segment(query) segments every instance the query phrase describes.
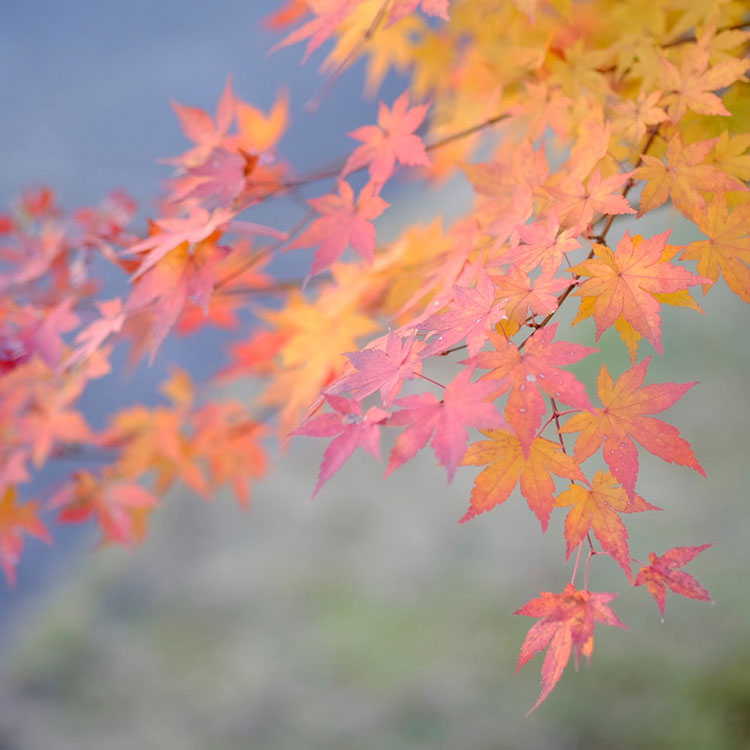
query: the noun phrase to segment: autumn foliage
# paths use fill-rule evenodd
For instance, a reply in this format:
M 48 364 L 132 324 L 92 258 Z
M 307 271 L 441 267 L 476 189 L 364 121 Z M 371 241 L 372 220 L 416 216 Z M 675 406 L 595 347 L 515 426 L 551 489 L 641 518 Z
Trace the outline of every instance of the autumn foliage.
M 539 705 L 551 692 L 570 659 L 593 654 L 595 624 L 624 627 L 611 607 L 616 594 L 588 590 L 591 559 L 609 555 L 622 571 L 624 585 L 644 586 L 664 616 L 666 590 L 705 602 L 709 594 L 683 567 L 708 546 L 678 546 L 640 562 L 631 555 L 627 516 L 657 510 L 637 480 L 643 451 L 703 475 L 702 466 L 678 428 L 659 418 L 696 383 L 653 383 L 649 377 L 650 350 L 662 356 L 664 304 L 701 312 L 697 298 L 722 285 L 750 303 L 750 84 L 750 14 L 745 3 L 720 0 L 287 0 L 268 21 L 281 47 L 302 43 L 302 57 L 321 55 L 324 84 L 310 104 L 325 107 L 325 94 L 358 59 L 363 61 L 371 94 L 391 70 L 409 79 L 395 101 L 381 102 L 377 120 L 352 131 L 338 163 L 300 174 L 277 146 L 289 123 L 285 93 L 267 113 L 240 99 L 229 79 L 213 114 L 174 102 L 173 108 L 190 148 L 169 160 L 174 172 L 148 227 L 132 227 L 136 205 L 121 192 L 65 217 L 48 188 L 28 190 L 0 221 L 0 561 L 11 586 L 27 536 L 50 542 L 49 523 L 97 523 L 103 544 L 138 544 L 166 491 L 178 481 L 207 498 L 226 485 L 248 506 L 252 484 L 264 476 L 273 437 L 308 436 L 325 440 L 322 464 L 311 491 L 314 497 L 358 448 L 380 457 L 382 432 L 395 435 L 385 471 L 391 474 L 422 450 L 431 450 L 450 481 L 458 471 L 479 471 L 458 520 L 467 522 L 506 503 L 517 486 L 544 533 L 554 511 L 564 515 L 564 558 L 575 560 L 570 581 L 560 593 L 544 592 L 516 612 L 536 618 L 522 647 L 518 668 L 545 649 Z M 157 356 L 168 335 L 190 335 L 205 325 L 238 329 L 229 364 L 216 379 L 254 378 L 263 385 L 254 403 L 212 400 L 178 369 L 164 385 L 161 406 L 126 406 L 112 413 L 104 430 L 91 429 L 77 404 L 90 382 L 109 373 L 113 348 L 127 346 L 131 365 Z M 390 209 L 382 190 L 403 177 L 418 191 L 453 177 L 470 184 L 474 201 L 457 220 L 410 226 L 388 245 L 378 239 L 378 219 Z M 81 465 L 47 497 L 28 497 L 25 487 L 34 472 L 62 456 Z M 283 226 L 268 226 L 263 207 L 289 194 L 306 200 L 307 212 Z M 632 360 L 628 370 L 614 373 L 593 345 L 613 327 Z M 670 244 L 670 218 L 656 210 L 669 201 L 701 238 L 686 245 Z M 291 250 L 309 270 L 302 279 L 279 278 L 273 260 Z M 555 315 L 562 306 L 571 307 L 591 346 L 573 342 Z M 601 365 L 595 393 L 568 368 L 589 357 Z M 129 280 L 126 295 L 114 296 L 103 282 L 103 266 Z M 661 227 L 657 234 L 642 228 L 647 214 Z M 454 372 L 445 383 L 437 380 L 449 364 Z

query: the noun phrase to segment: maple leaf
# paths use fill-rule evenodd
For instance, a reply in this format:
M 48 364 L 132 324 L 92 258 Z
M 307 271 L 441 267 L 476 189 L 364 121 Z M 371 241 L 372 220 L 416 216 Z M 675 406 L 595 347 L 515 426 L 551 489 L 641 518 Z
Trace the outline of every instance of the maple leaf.
M 165 393 L 173 400 L 175 408 L 158 407 L 150 410 L 140 406 L 121 411 L 111 420 L 111 424 L 100 437 L 101 446 L 119 451 L 115 466 L 119 477 L 128 480 L 134 480 L 151 471 L 156 472 L 156 487 L 159 492 L 165 492 L 177 478 L 181 479 L 187 486 L 203 496 L 209 496 L 211 489 L 200 467 L 196 462 L 191 442 L 185 438 L 182 428 L 190 390 L 178 370 L 167 385 Z
M 637 449 L 633 439 L 650 452 L 668 462 L 690 467 L 705 477 L 705 472 L 694 455 L 689 443 L 681 437 L 677 428 L 662 421 L 645 415 L 659 413 L 672 405 L 697 383 L 675 384 L 675 383 L 643 385 L 651 358 L 648 357 L 622 374 L 615 384 L 603 364 L 598 379 L 598 392 L 604 408 L 587 413 L 573 415 L 561 428 L 562 433 L 582 432 L 576 440 L 574 458 L 580 464 L 603 446 L 603 456 L 612 473 L 624 487 L 629 498 L 633 498 L 639 465 Z
M 649 503 L 637 494 L 630 499 L 623 488 L 617 486 L 617 480 L 608 472 L 598 471 L 594 477 L 590 488 L 581 485 L 573 484 L 556 498 L 555 507 L 572 507 L 565 519 L 566 559 L 592 530 L 604 549 L 623 569 L 632 584 L 632 580 L 627 529 L 617 513 L 628 513 L 662 509 Z
M 48 508 L 60 510 L 56 519 L 61 523 L 81 523 L 93 518 L 97 521 L 102 533 L 100 544 L 114 543 L 131 546 L 141 541 L 145 535 L 147 513 L 159 504 L 155 496 L 134 482 L 105 478 L 98 478 L 89 472 L 81 471 L 75 473 L 71 482 L 61 489 L 49 500 Z
M 498 264 L 514 266 L 521 271 L 528 273 L 541 265 L 543 269 L 552 268 L 556 271 L 559 267 L 565 254 L 582 247 L 573 229 L 561 229 L 559 221 L 555 215 L 549 215 L 544 223 L 540 221 L 518 226 L 516 230 L 520 242 L 514 245 L 498 258 Z
M 363 313 L 355 287 L 350 283 L 339 286 L 325 286 L 316 300 L 310 302 L 297 290 L 291 293 L 283 310 L 264 312 L 264 318 L 280 333 L 285 335 L 286 339 L 280 349 L 276 377 L 262 396 L 263 403 L 280 409 L 280 429 L 282 434 L 289 432 L 300 422 L 302 415 L 325 387 L 341 372 L 347 361 L 341 353 L 358 348 L 357 339 L 378 329 L 378 325 Z M 338 269 L 334 266 L 334 277 Z
M 204 110 L 194 107 L 184 106 L 175 101 L 171 102 L 173 108 L 178 117 L 183 132 L 187 138 L 196 144 L 195 148 L 178 157 L 170 160 L 171 163 L 187 167 L 202 163 L 212 151 L 220 145 L 227 134 L 234 117 L 236 102 L 232 89 L 232 80 L 229 76 L 217 107 L 216 125 Z
M 454 297 L 445 311 L 431 316 L 419 324 L 419 330 L 435 336 L 427 345 L 421 356 L 426 357 L 441 353 L 457 344 L 466 337 L 469 355 L 474 355 L 481 349 L 488 337 L 488 330 L 505 317 L 504 306 L 496 304 L 496 286 L 483 269 L 479 275 L 476 286 L 472 287 L 455 285 L 453 289 Z
M 442 401 L 431 393 L 404 397 L 394 403 L 403 408 L 391 416 L 388 425 L 409 426 L 398 438 L 392 450 L 385 476 L 410 459 L 432 439 L 432 448 L 439 463 L 445 467 L 450 482 L 466 450 L 468 435 L 466 427 L 501 427 L 505 425 L 504 419 L 486 399 L 499 390 L 498 384 L 490 381 L 470 383 L 474 368 L 465 368 L 445 388 Z
M 617 595 L 613 593 L 600 593 L 576 589 L 570 582 L 561 593 L 541 592 L 541 596 L 530 601 L 514 613 L 542 619 L 531 627 L 522 646 L 517 668 L 517 672 L 540 651 L 548 649 L 542 667 L 542 684 L 540 696 L 527 714 L 533 712 L 549 695 L 561 677 L 573 650 L 577 669 L 581 654 L 590 659 L 594 646 L 594 628 L 596 622 L 627 629 L 608 605 Z
M 575 408 L 591 410 L 591 404 L 585 388 L 573 374 L 559 368 L 576 362 L 599 350 L 570 342 L 553 342 L 558 324 L 552 324 L 538 330 L 529 338 L 524 350 L 519 350 L 516 345 L 497 334 L 489 334 L 495 351 L 481 352 L 469 361 L 481 368 L 491 370 L 483 378 L 501 379 L 510 385 L 511 391 L 505 411 L 505 417 L 518 436 L 526 453 L 535 437 L 547 408 L 540 391 Z
M 377 407 L 372 407 L 364 414 L 359 402 L 333 395 L 326 395 L 326 399 L 335 411 L 323 414 L 308 420 L 290 434 L 317 437 L 330 437 L 337 436 L 326 449 L 311 499 L 315 497 L 323 486 L 343 465 L 352 454 L 358 445 L 379 459 L 380 455 L 380 426 L 384 424 L 388 416 L 387 412 Z
M 426 115 L 428 105 L 415 106 L 409 109 L 409 98 L 407 90 L 397 98 L 391 110 L 381 101 L 378 116 L 378 126 L 365 126 L 349 133 L 352 138 L 364 142 L 349 157 L 341 173 L 342 177 L 369 164 L 369 170 L 372 181 L 379 185 L 384 184 L 392 175 L 396 161 L 407 166 L 432 166 L 421 139 L 413 132 L 420 126 Z
M 361 191 L 355 206 L 353 189 L 345 180 L 338 180 L 339 195 L 331 194 L 315 199 L 311 199 L 307 202 L 321 215 L 295 240 L 287 246 L 287 250 L 317 246 L 310 273 L 312 277 L 325 270 L 338 259 L 349 245 L 368 263 L 372 263 L 375 246 L 376 233 L 371 221 L 380 215 L 389 205 L 377 195 L 374 184 L 369 184 Z
M 581 181 L 573 177 L 567 177 L 542 189 L 544 193 L 551 198 L 548 210 L 558 217 L 561 225 L 567 228 L 571 228 L 576 235 L 584 231 L 592 222 L 595 212 L 606 215 L 634 214 L 635 212 L 621 192 L 623 185 L 630 179 L 632 172 L 617 174 L 602 180 L 600 170 L 597 169 L 584 186 Z
M 214 234 L 190 247 L 186 241 L 170 251 L 148 271 L 137 279 L 132 292 L 125 306 L 126 313 L 131 314 L 149 307 L 153 321 L 149 345 L 152 363 L 157 350 L 179 318 L 186 304 L 191 301 L 200 307 L 206 314 L 217 277 L 216 268 L 230 250 L 215 245 L 219 233 Z
M 299 42 L 308 39 L 308 43 L 302 59 L 304 63 L 310 55 L 335 33 L 337 28 L 356 7 L 362 0 L 308 0 L 308 10 L 314 17 L 292 32 L 272 48 L 270 53 Z
M 637 235 L 632 238 L 627 230 L 614 252 L 604 245 L 593 245 L 594 256 L 567 270 L 577 275 L 590 277 L 581 284 L 573 295 L 581 297 L 595 297 L 593 314 L 596 325 L 596 340 L 622 316 L 640 334 L 649 340 L 658 352 L 662 354 L 660 304 L 655 295 L 677 292 L 709 281 L 685 269 L 662 260 L 670 230 L 647 240 Z
M 557 266 L 550 266 L 543 269 L 542 273 L 533 280 L 525 273 L 516 267 L 512 267 L 502 276 L 492 274 L 491 278 L 496 287 L 496 297 L 498 304 L 503 305 L 508 319 L 520 325 L 526 320 L 528 309 L 534 315 L 547 315 L 555 311 L 558 307 L 557 294 L 568 286 L 568 282 L 556 276 Z
M 661 91 L 646 92 L 642 90 L 635 101 L 626 99 L 614 107 L 618 117 L 614 126 L 615 131 L 622 134 L 627 141 L 632 144 L 639 144 L 645 137 L 649 126 L 658 125 L 668 119 L 665 111 L 658 104 L 661 97 Z
M 267 430 L 264 425 L 246 416 L 244 405 L 236 401 L 225 401 L 220 403 L 208 403 L 192 416 L 191 422 L 194 430 L 191 441 L 191 447 L 195 455 L 207 464 L 214 490 L 229 482 L 241 507 L 250 508 L 250 481 L 265 476 L 267 464 L 266 454 L 259 442 Z
M 358 372 L 345 375 L 326 388 L 326 393 L 333 395 L 349 393 L 358 401 L 380 389 L 383 406 L 388 406 L 401 389 L 404 380 L 415 378 L 421 374 L 421 356 L 418 352 L 422 345 L 413 336 L 403 338 L 390 330 L 385 341 L 380 339 L 377 345 L 373 345 L 360 351 L 344 353 Z
M 277 93 L 275 101 L 267 115 L 261 110 L 243 101 L 238 101 L 236 107 L 236 116 L 238 133 L 226 139 L 227 147 L 239 153 L 250 154 L 262 154 L 260 161 L 260 167 L 273 156 L 271 151 L 281 137 L 287 125 L 289 108 L 289 98 L 287 90 L 283 88 Z
M 670 196 L 675 207 L 688 219 L 692 219 L 694 212 L 705 208 L 705 200 L 701 192 L 723 192 L 729 190 L 746 190 L 744 183 L 719 170 L 714 165 L 705 162 L 717 139 L 710 139 L 683 146 L 681 135 L 677 131 L 670 139 L 667 145 L 666 163 L 655 157 L 645 153 L 640 157 L 643 164 L 634 171 L 634 179 L 647 181 L 641 195 L 641 200 L 637 218 L 641 218 L 646 213 L 662 205 Z
M 283 332 L 263 330 L 257 330 L 247 341 L 230 343 L 228 352 L 232 363 L 217 374 L 217 379 L 226 380 L 246 375 L 271 375 L 275 368 L 274 359 L 288 338 L 288 334 Z
M 685 250 L 681 258 L 687 260 L 698 260 L 697 270 L 712 282 L 716 282 L 721 274 L 731 290 L 741 297 L 745 302 L 750 302 L 750 231 L 750 202 L 742 203 L 729 212 L 725 194 L 721 193 L 715 196 L 705 211 L 695 211 L 695 224 L 709 239 L 692 242 Z
M 678 122 L 689 108 L 698 114 L 731 116 L 731 112 L 723 104 L 721 98 L 712 92 L 726 87 L 743 77 L 750 65 L 748 61 L 740 59 L 730 59 L 709 68 L 710 58 L 707 50 L 696 45 L 691 48 L 690 53 L 684 55 L 680 68 L 664 56 L 661 60 L 659 87 L 668 92 L 663 99 L 672 122 Z
M 48 393 L 36 393 L 32 406 L 21 419 L 18 426 L 19 435 L 29 445 L 33 464 L 38 467 L 45 463 L 57 442 L 84 442 L 90 440 L 92 436 L 89 426 L 81 413 L 68 407 L 77 398 L 83 384 L 78 387 L 59 388 Z
M 29 535 L 42 540 L 49 544 L 52 540 L 45 525 L 38 517 L 38 503 L 34 501 L 21 504 L 17 504 L 17 492 L 15 487 L 7 487 L 0 501 L 0 563 L 9 586 L 14 588 L 16 581 L 16 569 L 24 544 L 24 534 Z
M 206 208 L 213 208 L 219 205 L 229 205 L 245 190 L 248 178 L 253 171 L 258 161 L 258 157 L 243 153 L 235 153 L 224 148 L 215 148 L 207 156 L 204 162 L 188 168 L 184 176 L 173 179 L 172 200 L 177 202 L 195 198 Z
M 470 508 L 459 522 L 464 523 L 506 501 L 519 481 L 522 495 L 526 498 L 529 507 L 540 520 L 544 532 L 547 528 L 550 515 L 555 503 L 555 483 L 550 474 L 585 482 L 586 478 L 575 461 L 563 452 L 559 444 L 540 437 L 533 441 L 528 450 L 524 450 L 517 435 L 505 430 L 481 430 L 489 440 L 476 442 L 469 447 L 462 460 L 462 465 L 488 466 L 476 478 L 471 495 Z
M 689 308 L 701 313 L 705 312 L 693 298 L 687 288 L 673 292 L 652 292 L 654 299 L 659 303 L 673 306 Z M 624 316 L 620 315 L 613 325 L 627 347 L 631 362 L 635 363 L 638 347 L 642 336 Z M 582 297 L 579 308 L 572 324 L 576 325 L 583 320 L 594 316 L 599 297 L 591 297 Z M 659 259 L 659 263 L 670 263 L 684 247 L 666 244 Z M 634 242 L 639 238 L 633 238 Z
M 184 243 L 191 245 L 211 238 L 217 240 L 233 216 L 233 212 L 224 208 L 218 208 L 212 213 L 198 206 L 192 208 L 188 216 L 184 218 L 164 218 L 154 222 L 153 227 L 156 231 L 146 238 L 128 248 L 128 254 L 146 253 L 132 279 L 134 280 L 141 276 L 171 251 Z
M 663 620 L 665 611 L 666 595 L 666 586 L 675 593 L 686 597 L 703 601 L 711 601 L 709 594 L 698 582 L 693 576 L 677 569 L 688 563 L 700 553 L 712 545 L 710 543 L 699 546 L 676 547 L 659 556 L 652 552 L 649 556 L 649 565 L 642 567 L 637 575 L 635 586 L 645 585 L 659 608 Z

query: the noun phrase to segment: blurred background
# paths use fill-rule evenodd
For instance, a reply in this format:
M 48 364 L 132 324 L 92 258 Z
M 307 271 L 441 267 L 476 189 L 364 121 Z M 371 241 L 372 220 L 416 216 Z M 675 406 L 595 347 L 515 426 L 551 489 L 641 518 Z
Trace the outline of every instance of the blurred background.
M 173 494 L 155 516 L 150 536 L 140 550 L 91 552 L 93 537 L 79 532 L 49 549 L 30 540 L 20 571 L 18 592 L 0 597 L 0 750 L 271 748 L 371 749 L 602 748 L 750 748 L 750 624 L 747 424 L 749 420 L 747 308 L 721 284 L 705 302 L 706 314 L 664 309 L 664 356 L 651 363 L 649 382 L 702 381 L 666 415 L 692 443 L 708 479 L 643 453 L 639 489 L 666 512 L 630 516 L 631 553 L 640 559 L 673 546 L 716 543 L 688 567 L 717 601 L 715 606 L 668 596 L 665 624 L 644 589 L 626 589 L 622 575 L 608 559 L 593 562 L 591 589 L 623 591 L 613 606 L 630 631 L 600 627 L 592 664 L 575 673 L 571 663 L 553 695 L 529 719 L 523 716 L 538 694 L 540 657 L 514 675 L 519 646 L 533 620 L 509 614 L 542 590 L 561 591 L 572 569 L 563 565 L 562 512 L 556 513 L 545 536 L 520 496 L 468 524 L 458 526 L 476 470 L 464 468 L 450 487 L 426 451 L 387 480 L 371 457 L 355 457 L 311 504 L 308 500 L 323 448 L 317 441 L 295 440 L 254 494 L 252 513 L 242 513 L 228 496 L 209 505 L 185 492 Z M 44 183 L 55 187 L 65 208 L 94 203 L 115 186 L 131 191 L 148 213 L 167 170 L 154 162 L 187 148 L 168 103 L 171 98 L 212 111 L 229 72 L 239 95 L 257 106 L 270 107 L 280 81 L 289 87 L 293 104 L 291 128 L 280 149 L 303 170 L 341 154 L 346 131 L 374 120 L 375 102 L 361 102 L 362 70 L 349 71 L 314 117 L 300 106 L 321 86 L 314 60 L 300 67 L 300 47 L 265 57 L 274 40 L 258 22 L 279 4 L 273 0 L 224 0 L 210 5 L 193 0 L 131 0 L 121 3 L 4 0 L 0 8 L 0 88 L 5 106 L 0 128 L 3 169 L 0 196 L 6 206 L 23 187 Z M 177 344 L 163 355 L 201 374 L 199 361 L 221 367 L 221 337 Z M 448 190 L 439 196 L 403 197 L 399 214 L 410 222 L 456 199 Z M 143 367 L 123 390 L 130 402 L 149 399 L 162 371 Z M 665 210 L 637 229 L 646 234 L 674 226 L 673 243 L 691 241 L 677 214 Z M 600 346 L 613 374 L 627 368 L 624 347 L 616 336 L 604 335 Z M 576 371 L 590 385 L 602 358 L 590 357 Z M 403 90 L 403 82 L 391 77 L 380 94 L 389 101 Z M 590 343 L 593 328 L 584 322 L 571 336 Z M 93 400 L 87 405 L 90 417 L 102 405 Z M 386 213 L 382 230 L 397 229 Z

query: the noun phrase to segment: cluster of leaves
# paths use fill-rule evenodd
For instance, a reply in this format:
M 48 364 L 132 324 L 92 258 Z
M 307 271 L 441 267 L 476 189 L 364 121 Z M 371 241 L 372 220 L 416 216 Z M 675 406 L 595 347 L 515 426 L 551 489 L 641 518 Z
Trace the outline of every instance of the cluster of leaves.
M 328 44 L 322 67 L 328 78 L 314 106 L 349 66 L 362 57 L 372 92 L 391 69 L 409 76 L 409 88 L 392 103 L 381 103 L 377 122 L 352 131 L 352 150 L 334 167 L 301 175 L 275 152 L 289 114 L 283 94 L 267 114 L 239 99 L 228 81 L 214 117 L 197 108 L 173 105 L 191 149 L 171 162 L 176 171 L 145 238 L 129 229 L 136 207 L 122 193 L 65 218 L 48 189 L 24 193 L 14 211 L 0 217 L 0 561 L 11 583 L 26 534 L 49 540 L 36 500 L 19 504 L 18 493 L 35 469 L 55 458 L 98 451 L 106 458 L 97 470 L 79 470 L 43 503 L 63 522 L 97 521 L 104 543 L 134 544 L 144 536 L 149 515 L 176 479 L 207 496 L 229 483 L 242 503 L 249 503 L 249 483 L 265 472 L 264 424 L 273 419 L 280 433 L 328 438 L 314 496 L 359 447 L 379 457 L 382 430 L 397 430 L 385 473 L 390 474 L 429 444 L 450 482 L 460 466 L 481 466 L 462 522 L 504 504 L 517 485 L 544 531 L 555 508 L 565 508 L 566 559 L 576 556 L 571 581 L 560 594 L 545 592 L 517 612 L 538 618 L 522 648 L 519 667 L 545 648 L 540 703 L 556 685 L 571 655 L 592 654 L 594 623 L 623 626 L 609 605 L 616 595 L 587 589 L 591 558 L 611 556 L 632 586 L 645 585 L 664 615 L 665 590 L 707 601 L 707 591 L 681 567 L 709 545 L 673 548 L 633 570 L 625 514 L 659 510 L 636 492 L 640 450 L 704 474 L 689 444 L 674 426 L 652 416 L 668 409 L 695 384 L 646 383 L 650 357 L 638 358 L 642 345 L 662 354 L 662 304 L 701 310 L 690 289 L 711 290 L 722 276 L 731 291 L 750 303 L 750 112 L 746 105 L 750 18 L 745 3 L 720 0 L 587 0 L 288 0 L 268 21 L 273 28 L 294 27 L 276 47 L 306 42 L 305 58 Z M 151 409 L 139 406 L 114 413 L 103 432 L 92 431 L 75 404 L 90 380 L 106 375 L 113 346 L 128 340 L 132 364 L 155 355 L 170 332 L 188 334 L 205 325 L 236 327 L 248 305 L 260 323 L 230 348 L 232 363 L 220 376 L 258 378 L 265 385 L 253 405 L 197 399 L 187 375 L 178 372 L 163 386 L 170 403 Z M 474 193 L 472 207 L 454 222 L 412 226 L 388 246 L 378 242 L 375 220 L 390 207 L 381 196 L 385 187 L 403 173 L 427 185 L 463 173 Z M 595 398 L 567 367 L 598 351 L 566 340 L 554 316 L 563 304 L 577 304 L 575 324 L 593 317 L 595 340 L 614 326 L 633 364 L 615 379 L 602 363 Z M 644 238 L 637 221 L 668 201 L 706 237 L 683 247 L 669 244 L 669 230 Z M 331 186 L 310 199 L 302 219 L 279 230 L 251 221 L 268 201 L 323 183 Z M 267 265 L 282 251 L 312 248 L 308 275 L 301 283 L 274 278 Z M 102 298 L 103 263 L 130 277 L 126 297 Z M 437 382 L 450 357 L 456 371 L 449 383 Z M 585 550 L 581 589 L 575 585 Z

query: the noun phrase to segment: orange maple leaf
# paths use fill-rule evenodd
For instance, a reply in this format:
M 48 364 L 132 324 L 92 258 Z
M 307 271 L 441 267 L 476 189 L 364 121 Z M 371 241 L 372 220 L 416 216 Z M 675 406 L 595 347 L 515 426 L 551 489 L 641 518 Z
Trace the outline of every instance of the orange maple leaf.
M 637 219 L 646 213 L 662 205 L 670 196 L 675 207 L 688 219 L 692 219 L 696 210 L 705 208 L 704 192 L 721 192 L 729 190 L 746 190 L 745 184 L 721 171 L 706 161 L 709 154 L 714 146 L 716 139 L 705 140 L 684 146 L 680 135 L 677 131 L 668 142 L 665 162 L 658 158 L 647 154 L 641 156 L 643 164 L 634 171 L 634 179 L 647 181 L 642 193 Z
M 136 483 L 107 477 L 99 478 L 86 471 L 80 471 L 75 473 L 71 481 L 52 497 L 49 503 L 50 508 L 59 509 L 57 520 L 61 523 L 79 523 L 94 518 L 99 525 L 102 534 L 101 545 L 114 543 L 131 546 L 140 542 L 145 537 L 148 514 L 158 503 L 156 497 Z
M 576 442 L 574 456 L 578 464 L 590 457 L 603 445 L 603 457 L 613 474 L 622 484 L 630 498 L 634 498 L 634 491 L 639 465 L 637 449 L 633 440 L 663 460 L 692 468 L 705 477 L 705 472 L 697 460 L 688 442 L 681 437 L 677 428 L 662 421 L 645 415 L 658 413 L 671 406 L 697 383 L 676 384 L 672 383 L 642 386 L 650 361 L 650 356 L 622 374 L 615 384 L 603 364 L 598 379 L 598 392 L 604 408 L 574 415 L 560 428 L 563 433 L 581 432 Z
M 520 479 L 521 492 L 527 500 L 529 507 L 538 517 L 545 531 L 554 502 L 555 483 L 550 474 L 580 481 L 587 481 L 576 462 L 562 451 L 560 445 L 541 437 L 535 439 L 526 454 L 517 435 L 505 430 L 480 430 L 489 440 L 479 441 L 469 446 L 460 464 L 480 466 L 489 464 L 476 478 L 471 495 L 470 508 L 460 521 L 465 522 L 507 500 Z
M 637 332 L 649 340 L 658 352 L 662 354 L 660 303 L 655 295 L 680 291 L 710 281 L 683 268 L 661 260 L 670 231 L 648 239 L 639 236 L 631 237 L 627 230 L 614 252 L 604 245 L 593 245 L 594 257 L 579 263 L 568 270 L 572 273 L 588 277 L 574 293 L 575 297 L 595 297 L 593 312 L 596 328 L 596 340 L 622 316 L 630 323 Z
M 568 583 L 562 593 L 541 592 L 541 596 L 532 600 L 513 613 L 543 618 L 531 627 L 522 646 L 517 668 L 517 672 L 538 652 L 548 648 L 542 667 L 542 689 L 539 697 L 527 714 L 533 712 L 549 695 L 559 680 L 573 650 L 577 669 L 582 654 L 590 659 L 594 646 L 594 627 L 596 622 L 627 629 L 608 605 L 617 595 L 613 593 L 599 593 L 586 590 L 576 590 L 573 584 Z
M 0 502 L 0 563 L 10 588 L 16 584 L 16 567 L 23 549 L 24 543 L 23 534 L 30 535 L 49 543 L 53 542 L 44 523 L 38 517 L 38 502 L 31 502 L 17 504 L 17 492 L 15 487 L 7 487 Z
M 649 503 L 636 494 L 630 499 L 623 488 L 617 486 L 617 480 L 608 472 L 598 471 L 594 477 L 590 487 L 574 484 L 559 495 L 555 503 L 555 507 L 571 507 L 565 521 L 566 561 L 576 546 L 580 544 L 589 532 L 593 531 L 605 551 L 621 566 L 632 584 L 632 576 L 629 553 L 627 529 L 618 514 L 662 509 Z
M 705 211 L 697 210 L 694 219 L 698 227 L 709 239 L 690 243 L 681 257 L 686 260 L 698 260 L 697 270 L 709 279 L 708 285 L 717 281 L 721 273 L 730 288 L 746 302 L 750 302 L 750 220 L 750 202 L 744 202 L 729 212 L 725 194 L 717 194 Z M 704 284 L 704 294 L 709 287 Z
M 666 57 L 662 57 L 659 83 L 660 87 L 667 92 L 663 100 L 672 122 L 679 122 L 688 108 L 701 115 L 717 115 L 730 116 L 731 112 L 724 106 L 721 98 L 712 92 L 726 87 L 743 77 L 750 65 L 748 61 L 741 59 L 730 59 L 709 67 L 710 57 L 708 50 L 696 44 L 684 56 L 679 68 Z

